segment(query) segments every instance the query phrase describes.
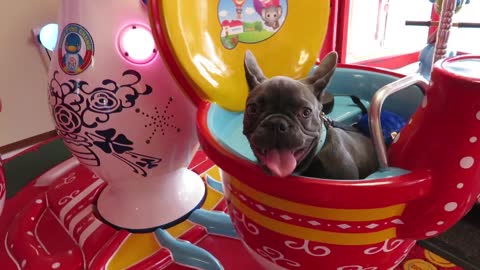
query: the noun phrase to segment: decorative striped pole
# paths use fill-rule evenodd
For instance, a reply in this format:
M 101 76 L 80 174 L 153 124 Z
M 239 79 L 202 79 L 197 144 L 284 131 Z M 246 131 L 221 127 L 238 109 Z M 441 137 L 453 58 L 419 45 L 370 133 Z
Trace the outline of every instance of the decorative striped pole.
M 433 70 L 434 63 L 445 57 L 447 52 L 447 47 L 450 31 L 451 26 L 452 28 L 453 18 L 453 14 L 455 13 L 456 5 L 457 0 L 443 0 L 442 5 L 441 14 L 438 28 L 437 32 L 437 36 L 433 58 L 431 66 Z

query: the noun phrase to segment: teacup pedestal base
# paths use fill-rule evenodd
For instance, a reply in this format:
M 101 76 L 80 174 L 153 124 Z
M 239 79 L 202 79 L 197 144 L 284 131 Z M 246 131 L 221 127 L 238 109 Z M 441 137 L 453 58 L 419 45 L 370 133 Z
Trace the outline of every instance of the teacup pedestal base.
M 199 175 L 185 168 L 153 178 L 145 179 L 146 182 L 135 184 L 130 181 L 118 185 L 109 183 L 101 193 L 98 198 L 96 207 L 100 219 L 116 228 L 125 229 L 132 232 L 150 232 L 160 228 L 164 229 L 175 225 L 185 220 L 195 210 L 201 207 L 206 197 L 206 188 L 205 184 Z

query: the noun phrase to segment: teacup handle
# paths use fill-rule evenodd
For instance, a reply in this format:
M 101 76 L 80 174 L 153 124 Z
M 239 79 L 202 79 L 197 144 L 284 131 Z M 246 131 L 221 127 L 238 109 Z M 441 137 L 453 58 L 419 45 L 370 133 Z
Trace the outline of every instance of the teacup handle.
M 368 118 L 369 116 L 369 124 L 370 132 L 372 135 L 372 139 L 379 164 L 379 170 L 385 170 L 389 167 L 386 147 L 384 140 L 380 118 L 380 116 L 383 104 L 387 97 L 393 94 L 416 84 L 420 86 L 423 89 L 427 89 L 429 83 L 424 77 L 419 74 L 414 74 L 402 78 L 384 86 L 377 91 L 372 98 Z

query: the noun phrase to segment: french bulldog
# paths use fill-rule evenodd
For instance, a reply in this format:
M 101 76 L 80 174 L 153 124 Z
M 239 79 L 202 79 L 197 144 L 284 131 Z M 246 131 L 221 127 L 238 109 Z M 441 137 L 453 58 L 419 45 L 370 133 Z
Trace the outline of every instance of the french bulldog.
M 292 174 L 328 179 L 361 179 L 366 177 L 377 170 L 378 164 L 374 148 L 371 139 L 352 128 L 341 128 L 331 124 L 322 112 L 322 99 L 325 94 L 325 89 L 335 71 L 338 57 L 337 52 L 332 52 L 325 56 L 315 71 L 307 77 L 299 80 L 284 76 L 277 76 L 270 78 L 266 78 L 255 57 L 251 52 L 247 51 L 245 55 L 244 63 L 246 78 L 249 89 L 243 120 L 243 133 L 247 138 L 251 148 L 261 167 L 267 172 L 278 177 L 285 177 Z

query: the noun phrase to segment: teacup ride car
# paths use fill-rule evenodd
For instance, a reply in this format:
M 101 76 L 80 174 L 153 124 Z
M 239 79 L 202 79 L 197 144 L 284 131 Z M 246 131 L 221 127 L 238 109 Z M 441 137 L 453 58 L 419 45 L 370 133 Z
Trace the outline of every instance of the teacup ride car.
M 237 232 L 252 256 L 267 269 L 307 269 L 366 270 L 393 269 L 401 263 L 417 240 L 436 236 L 454 225 L 473 205 L 480 192 L 478 139 L 480 112 L 478 102 L 480 58 L 476 56 L 465 56 L 436 62 L 430 83 L 417 74 L 408 77 L 386 70 L 350 65 L 339 65 L 327 90 L 335 96 L 335 104 L 329 118 L 351 125 L 362 117 L 362 110 L 346 96 L 353 95 L 360 98 L 369 111 L 369 121 L 381 169 L 366 179 L 337 180 L 291 176 L 283 179 L 270 176 L 259 167 L 242 132 L 243 111 L 248 90 L 244 75 L 243 58 L 247 49 L 255 54 L 267 77 L 279 75 L 301 78 L 306 76 L 323 44 L 329 16 L 331 1 L 270 1 L 272 6 L 281 6 L 283 11 L 277 28 L 267 27 L 268 38 L 258 38 L 259 34 L 248 28 L 251 19 L 244 16 L 243 31 L 231 33 L 239 18 L 228 20 L 228 5 L 223 2 L 204 2 L 155 0 L 149 3 L 152 26 L 159 49 L 182 88 L 198 107 L 197 122 L 199 140 L 203 150 L 222 170 L 222 178 L 230 216 Z M 380 116 L 383 109 L 404 117 L 408 121 L 387 151 L 382 134 Z M 246 1 L 243 7 L 255 6 L 257 1 Z M 451 5 L 452 1 L 444 1 L 444 6 Z

